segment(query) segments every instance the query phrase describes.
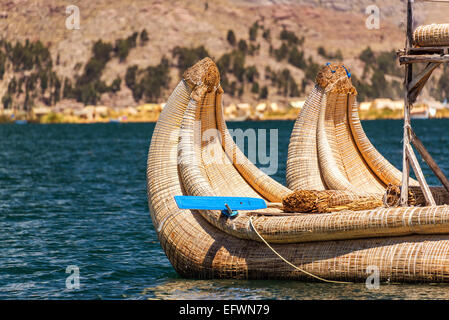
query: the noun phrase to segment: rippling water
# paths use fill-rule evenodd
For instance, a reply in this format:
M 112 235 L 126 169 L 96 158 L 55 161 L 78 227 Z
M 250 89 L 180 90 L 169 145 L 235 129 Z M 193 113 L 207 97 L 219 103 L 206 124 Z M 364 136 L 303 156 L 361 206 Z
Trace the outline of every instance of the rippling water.
M 155 298 L 170 299 L 372 299 L 424 299 L 449 299 L 448 285 L 382 285 L 379 290 L 367 290 L 363 284 L 343 285 L 286 281 L 184 280 L 176 274 L 161 248 L 149 217 L 146 195 L 145 171 L 147 152 L 155 124 L 29 125 L 0 125 L 0 298 L 35 299 L 39 298 L 62 299 L 118 299 L 122 298 L 141 299 Z M 401 121 L 369 121 L 362 124 L 374 144 L 394 165 L 401 168 Z M 415 130 L 444 171 L 449 172 L 449 151 L 448 120 L 415 120 Z M 285 184 L 285 165 L 288 141 L 294 123 L 289 121 L 229 123 L 229 128 L 279 128 L 279 171 L 272 177 Z M 80 269 L 80 290 L 66 290 L 66 267 L 74 264 Z M 424 164 L 424 171 L 430 183 L 438 183 Z

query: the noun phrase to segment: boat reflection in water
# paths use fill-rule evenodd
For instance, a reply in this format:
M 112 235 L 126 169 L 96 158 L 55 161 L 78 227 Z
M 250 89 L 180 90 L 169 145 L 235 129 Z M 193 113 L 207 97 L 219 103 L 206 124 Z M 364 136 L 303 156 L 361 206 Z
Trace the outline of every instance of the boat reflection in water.
M 275 281 L 259 280 L 255 281 L 243 280 L 198 280 L 172 279 L 155 286 L 145 288 L 140 294 L 146 299 L 188 300 L 233 299 L 248 299 L 254 300 L 263 299 L 280 299 L 307 300 L 322 299 L 326 300 L 345 299 L 439 299 L 449 299 L 448 284 L 423 285 L 419 286 L 406 284 L 394 284 L 380 285 L 378 289 L 368 289 L 364 283 L 342 285 L 338 284 L 312 283 L 293 281 Z

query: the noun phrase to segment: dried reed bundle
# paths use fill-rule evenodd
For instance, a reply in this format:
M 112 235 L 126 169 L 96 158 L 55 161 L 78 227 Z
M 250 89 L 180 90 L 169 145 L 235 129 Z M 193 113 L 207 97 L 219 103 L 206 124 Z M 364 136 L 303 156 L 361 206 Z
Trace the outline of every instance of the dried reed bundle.
M 297 190 L 282 199 L 283 209 L 286 212 L 302 212 L 306 213 L 311 212 L 318 212 L 318 207 L 317 207 L 319 203 L 328 201 L 332 197 L 332 193 L 328 191 L 304 190 Z
M 209 58 L 205 58 L 196 64 L 188 69 L 183 73 L 183 77 L 186 82 L 192 90 L 191 96 L 194 100 L 198 101 L 205 96 L 206 93 L 210 93 L 215 91 L 219 85 L 220 81 L 220 75 L 216 66 L 214 62 Z
M 375 195 L 362 195 L 353 193 L 346 191 L 327 190 L 323 191 L 309 190 L 298 190 L 283 198 L 283 211 L 288 212 L 315 213 L 328 213 L 346 210 L 355 211 L 367 210 L 381 207 L 383 203 L 379 197 Z
M 399 186 L 389 184 L 386 190 L 383 200 L 384 206 L 389 207 L 395 207 L 399 206 L 400 202 L 401 187 Z M 424 194 L 419 186 L 410 186 L 408 194 L 408 206 L 426 206 L 427 204 Z M 431 190 L 433 196 L 438 206 L 439 205 L 449 204 L 449 193 L 442 187 L 432 187 Z
M 395 207 L 399 206 L 400 202 L 401 191 L 401 187 L 395 185 L 389 184 L 386 190 L 383 200 L 384 205 L 387 207 Z M 413 192 L 412 193 L 411 188 L 410 188 L 408 192 L 408 202 L 409 206 L 413 206 L 417 205 L 417 202 Z M 423 195 L 422 196 L 424 200 L 424 205 L 425 203 L 425 199 Z
M 364 199 L 362 198 L 359 200 L 352 201 L 345 204 L 329 206 L 329 203 L 324 202 L 317 204 L 318 213 L 328 213 L 341 211 L 345 210 L 352 211 L 357 211 L 368 210 L 377 208 L 382 207 L 383 203 L 380 199 L 373 197 L 367 197 Z

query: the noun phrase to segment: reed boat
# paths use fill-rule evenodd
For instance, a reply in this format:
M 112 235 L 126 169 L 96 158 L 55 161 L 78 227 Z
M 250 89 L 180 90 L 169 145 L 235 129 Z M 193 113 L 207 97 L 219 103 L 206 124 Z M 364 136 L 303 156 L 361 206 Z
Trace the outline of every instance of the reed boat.
M 163 249 L 174 268 L 182 277 L 193 278 L 274 279 L 365 281 L 373 265 L 377 268 L 381 281 L 414 282 L 446 282 L 449 278 L 449 206 L 376 208 L 369 210 L 333 212 L 324 214 L 304 213 L 287 213 L 272 203 L 278 203 L 293 191 L 270 178 L 249 161 L 234 143 L 224 121 L 221 98 L 223 94 L 218 70 L 212 59 L 206 58 L 187 70 L 169 98 L 158 120 L 151 141 L 147 165 L 147 192 L 151 218 Z M 311 171 L 317 184 L 294 185 L 293 179 L 289 178 L 289 187 L 294 188 L 326 189 L 341 186 L 339 197 L 353 197 L 357 190 L 345 187 L 351 184 L 361 188 L 363 193 L 380 194 L 389 177 L 397 177 L 396 169 L 383 160 L 381 168 L 387 166 L 390 170 L 379 171 L 366 159 L 367 154 L 376 155 L 376 151 L 369 146 L 359 122 L 346 122 L 343 129 L 337 125 L 342 116 L 338 108 L 329 110 L 327 101 L 334 101 L 329 106 L 351 106 L 350 116 L 355 114 L 355 92 L 345 93 L 346 98 L 334 95 L 318 81 L 317 86 L 307 102 L 308 106 L 321 106 L 323 113 L 306 106 L 298 119 L 304 123 L 311 119 L 310 130 L 299 134 L 313 144 L 326 138 L 328 147 L 317 154 L 310 153 L 310 165 L 320 166 L 325 157 L 333 156 L 329 166 L 335 166 L 336 142 L 329 139 L 333 134 L 325 130 L 341 130 L 349 151 L 340 158 L 338 177 L 333 171 L 330 178 L 320 176 L 321 171 Z M 240 211 L 236 218 L 229 218 L 220 211 L 179 209 L 174 197 L 179 195 L 225 197 L 254 197 L 263 199 L 269 204 L 267 209 Z M 356 181 L 351 174 L 339 182 L 348 158 L 365 166 L 359 170 L 372 174 L 365 180 Z M 330 126 L 321 129 L 321 139 L 309 139 L 308 134 L 323 126 L 323 121 Z M 306 112 L 319 113 L 313 117 L 305 117 Z M 360 144 L 371 150 L 362 154 Z M 290 145 L 289 162 L 295 157 Z M 351 128 L 351 123 L 358 131 L 358 139 Z M 303 130 L 303 125 L 296 125 L 295 130 Z M 295 131 L 291 141 L 299 139 Z M 372 163 L 381 158 L 373 156 Z

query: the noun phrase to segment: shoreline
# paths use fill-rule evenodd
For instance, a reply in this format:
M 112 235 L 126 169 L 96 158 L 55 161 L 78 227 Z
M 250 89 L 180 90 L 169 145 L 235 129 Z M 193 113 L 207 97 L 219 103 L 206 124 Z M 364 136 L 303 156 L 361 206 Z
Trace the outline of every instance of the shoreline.
M 115 119 L 106 120 L 106 121 L 101 120 L 95 121 L 66 121 L 44 122 L 37 120 L 33 120 L 19 119 L 21 120 L 4 121 L 0 119 L 0 125 L 9 124 L 71 124 L 87 124 L 85 125 L 94 124 L 117 124 L 156 123 L 158 119 L 154 120 L 148 120 L 142 119 L 138 120 L 114 121 Z M 272 117 L 268 118 L 260 119 L 256 118 L 236 119 L 229 118 L 224 120 L 227 122 L 244 122 L 249 121 L 254 122 L 277 121 L 295 121 L 297 118 L 285 117 Z M 389 120 L 403 120 L 403 117 L 382 117 L 376 118 L 370 117 L 362 118 L 361 116 L 361 121 Z M 439 117 L 419 118 L 412 118 L 412 120 L 424 120 L 445 119 L 449 119 L 449 116 L 443 116 Z
M 51 111 L 41 115 L 32 112 L 28 113 L 13 113 L 0 115 L 0 123 L 28 123 L 51 124 L 59 123 L 63 124 L 118 123 L 156 123 L 163 108 L 152 108 L 148 110 L 142 110 L 131 112 L 129 110 L 104 112 L 100 114 L 95 112 L 88 114 L 77 115 Z M 302 108 L 289 108 L 273 112 L 267 111 L 262 113 L 249 110 L 245 113 L 238 114 L 225 114 L 225 120 L 230 122 L 251 121 L 263 121 L 278 120 L 292 121 L 296 120 Z M 370 109 L 359 110 L 359 116 L 362 121 L 367 120 L 399 120 L 403 119 L 403 108 L 392 109 L 388 108 L 368 108 Z M 434 119 L 449 118 L 449 109 L 445 108 L 435 110 L 432 114 L 429 112 L 423 112 L 422 109 L 417 108 L 412 111 L 412 119 Z M 100 108 L 105 108 L 92 106 L 91 109 Z

